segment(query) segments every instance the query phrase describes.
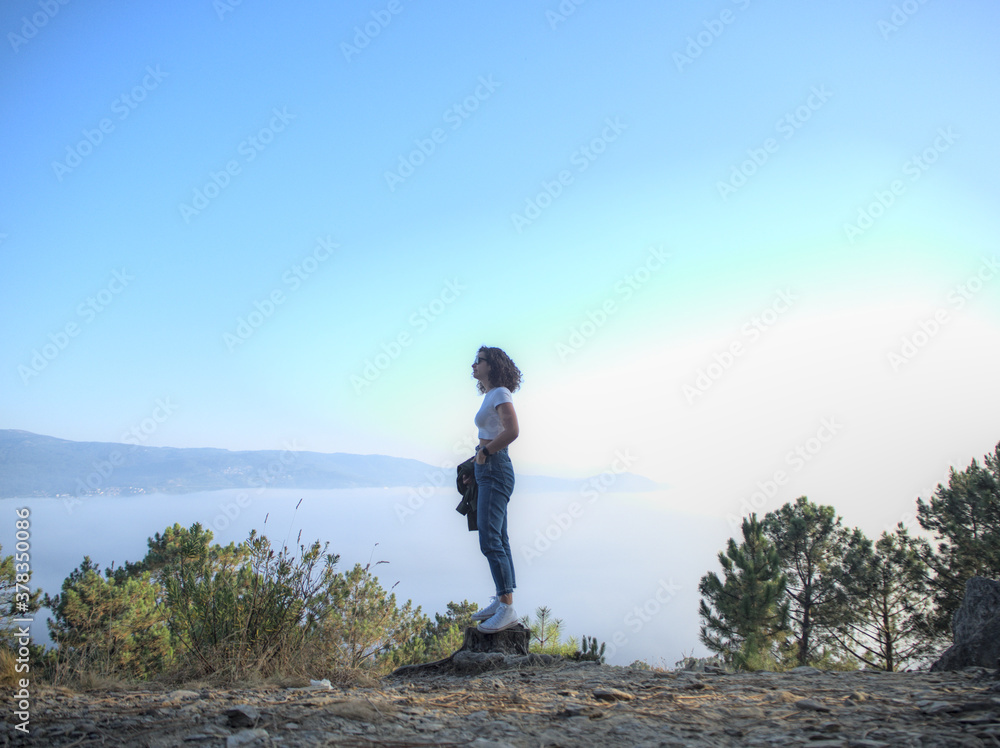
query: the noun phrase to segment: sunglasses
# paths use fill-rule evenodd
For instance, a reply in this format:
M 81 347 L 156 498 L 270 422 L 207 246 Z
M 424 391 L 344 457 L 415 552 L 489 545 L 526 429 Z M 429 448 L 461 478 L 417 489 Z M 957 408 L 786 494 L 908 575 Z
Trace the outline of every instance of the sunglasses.
M 476 365 L 480 363 L 486 362 L 486 359 L 482 357 L 478 357 L 474 360 L 473 365 Z

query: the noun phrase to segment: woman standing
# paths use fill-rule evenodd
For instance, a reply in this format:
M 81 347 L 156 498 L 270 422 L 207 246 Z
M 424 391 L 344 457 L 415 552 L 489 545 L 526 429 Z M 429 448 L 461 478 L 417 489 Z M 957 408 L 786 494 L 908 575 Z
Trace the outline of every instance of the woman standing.
M 490 634 L 511 627 L 518 622 L 512 599 L 515 581 L 512 555 L 508 540 L 507 506 L 514 486 L 514 474 L 507 447 L 518 435 L 518 423 L 511 396 L 520 386 L 521 372 L 502 349 L 484 346 L 479 349 L 472 366 L 472 373 L 480 393 L 484 394 L 483 402 L 475 418 L 479 439 L 473 471 L 478 485 L 477 519 L 481 551 L 488 560 L 496 591 L 489 605 L 471 617 L 480 622 L 479 630 Z

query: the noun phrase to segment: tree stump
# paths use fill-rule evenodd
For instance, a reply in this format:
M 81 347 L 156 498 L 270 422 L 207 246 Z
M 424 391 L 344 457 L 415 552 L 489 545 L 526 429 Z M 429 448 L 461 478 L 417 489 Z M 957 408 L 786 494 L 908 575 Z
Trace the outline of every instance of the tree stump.
M 436 671 L 443 669 L 455 670 L 459 663 L 455 661 L 456 656 L 462 653 L 478 653 L 474 656 L 466 655 L 466 658 L 475 657 L 477 662 L 484 660 L 481 664 L 483 669 L 488 669 L 499 664 L 494 661 L 503 661 L 508 656 L 529 656 L 530 630 L 519 623 L 512 627 L 495 633 L 487 633 L 480 631 L 475 625 L 466 628 L 462 647 L 447 658 L 428 663 L 405 665 L 398 668 L 390 675 L 397 676 Z M 484 659 L 482 655 L 494 655 L 494 657 Z M 467 663 L 462 668 L 467 669 Z
M 466 628 L 462 647 L 457 651 L 488 652 L 494 652 L 513 655 L 529 655 L 530 630 L 519 623 L 512 627 L 495 633 L 486 633 L 473 626 Z

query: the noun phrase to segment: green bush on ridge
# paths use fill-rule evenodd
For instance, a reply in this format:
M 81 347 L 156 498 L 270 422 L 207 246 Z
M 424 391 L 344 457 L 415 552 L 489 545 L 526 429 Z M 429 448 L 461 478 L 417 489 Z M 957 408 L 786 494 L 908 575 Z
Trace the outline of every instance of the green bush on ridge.
M 400 665 L 443 659 L 460 648 L 477 604 L 448 602 L 446 613 L 428 619 L 410 600 L 399 604 L 393 591 L 384 589 L 372 570 L 384 561 L 338 571 L 339 556 L 327 552 L 327 544 L 300 545 L 297 551 L 275 550 L 267 537 L 252 531 L 246 541 L 223 546 L 213 542 L 212 532 L 195 523 L 189 529 L 176 524 L 148 539 L 148 552 L 142 560 L 103 570 L 88 556 L 63 582 L 60 593 L 43 599 L 53 615 L 48 625 L 54 646 L 41 657 L 51 682 L 91 683 L 158 679 L 242 682 L 291 677 L 304 678 L 378 676 Z M 575 638 L 561 643 L 561 622 L 542 606 L 535 623 L 522 619 L 532 632 L 532 651 L 603 660 L 603 646 L 588 640 L 581 652 Z
M 337 571 L 338 557 L 317 541 L 310 546 L 300 545 L 297 553 L 274 549 L 267 537 L 253 531 L 245 542 L 223 546 L 212 543 L 212 533 L 197 523 L 186 529 L 176 524 L 150 539 L 145 559 L 101 572 L 89 556 L 63 583 L 61 593 L 43 601 L 54 613 L 48 625 L 54 646 L 45 660 L 52 681 L 93 677 L 141 680 L 159 676 L 233 681 L 350 671 L 381 672 L 392 665 L 400 649 L 419 656 L 424 648 L 413 645 L 428 622 L 409 600 L 401 606 L 380 584 L 370 565 L 358 564 L 346 572 Z

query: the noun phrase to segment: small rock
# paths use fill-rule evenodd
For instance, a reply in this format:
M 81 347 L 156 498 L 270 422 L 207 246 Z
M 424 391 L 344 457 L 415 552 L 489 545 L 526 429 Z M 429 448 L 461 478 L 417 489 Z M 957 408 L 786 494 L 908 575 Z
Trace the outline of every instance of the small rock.
M 788 691 L 775 691 L 771 700 L 775 702 L 789 704 L 798 701 L 800 697 Z
M 383 712 L 392 709 L 387 705 L 383 705 L 381 709 L 369 701 L 362 699 L 349 699 L 332 702 L 324 706 L 324 713 L 358 722 L 371 723 L 379 723 L 384 722 L 386 718 Z
M 939 701 L 935 702 L 932 702 L 919 708 L 921 712 L 929 715 L 943 713 L 959 712 L 962 709 L 957 704 L 953 704 L 949 702 L 944 702 Z
M 829 712 L 832 710 L 827 706 L 811 699 L 801 699 L 793 703 L 796 707 L 803 710 L 821 712 Z
M 444 723 L 437 721 L 426 721 L 428 722 L 423 722 L 416 725 L 416 729 L 422 732 L 429 732 L 436 733 L 443 730 L 447 727 Z
M 583 717 L 594 719 L 602 718 L 605 714 L 600 710 L 590 706 L 575 704 L 570 704 L 565 707 L 565 709 L 559 712 L 558 716 L 566 718 Z
M 268 734 L 266 730 L 260 728 L 251 730 L 244 730 L 238 733 L 228 736 L 226 740 L 226 748 L 241 748 L 245 746 L 264 745 L 268 738 Z
M 787 671 L 792 674 L 817 675 L 822 675 L 823 671 L 811 666 L 800 666 Z
M 699 681 L 695 681 L 697 682 L 687 683 L 678 687 L 679 689 L 684 690 L 702 690 L 707 688 L 706 684 Z
M 178 703 L 185 700 L 199 699 L 202 696 L 197 692 L 181 689 L 170 692 L 167 696 L 167 702 Z
M 593 694 L 594 698 L 603 701 L 630 701 L 634 699 L 634 696 L 623 691 L 613 688 L 608 688 L 604 689 L 594 689 Z
M 256 708 L 251 705 L 245 704 L 226 709 L 223 713 L 228 719 L 228 725 L 231 727 L 252 727 L 256 724 L 260 717 L 259 713 Z

